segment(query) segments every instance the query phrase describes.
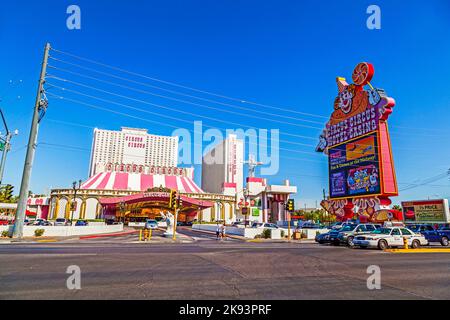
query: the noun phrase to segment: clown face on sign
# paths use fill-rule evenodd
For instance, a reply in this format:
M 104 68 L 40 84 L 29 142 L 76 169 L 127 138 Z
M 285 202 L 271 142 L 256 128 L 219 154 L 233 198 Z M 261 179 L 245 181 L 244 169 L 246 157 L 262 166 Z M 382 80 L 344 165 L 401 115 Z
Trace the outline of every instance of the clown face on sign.
M 352 110 L 352 102 L 354 95 L 354 87 L 350 85 L 349 86 L 345 86 L 343 90 L 341 91 L 340 91 L 337 102 L 337 108 L 341 109 L 344 114 L 349 114 Z

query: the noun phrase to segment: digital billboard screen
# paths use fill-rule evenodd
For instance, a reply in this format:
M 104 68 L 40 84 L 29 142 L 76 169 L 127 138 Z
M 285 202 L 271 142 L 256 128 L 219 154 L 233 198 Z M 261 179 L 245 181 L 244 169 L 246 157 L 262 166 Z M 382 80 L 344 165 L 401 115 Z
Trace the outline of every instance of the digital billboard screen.
M 375 132 L 364 137 L 349 141 L 331 148 L 329 150 L 330 193 L 331 198 L 358 197 L 363 196 L 376 195 L 381 193 L 380 171 L 377 132 Z

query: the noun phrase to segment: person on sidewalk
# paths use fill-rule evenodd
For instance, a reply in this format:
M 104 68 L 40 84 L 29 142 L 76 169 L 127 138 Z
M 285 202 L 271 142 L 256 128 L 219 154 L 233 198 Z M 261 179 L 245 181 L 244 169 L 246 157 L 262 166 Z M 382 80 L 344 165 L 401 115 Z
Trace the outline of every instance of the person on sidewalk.
M 221 239 L 224 240 L 225 240 L 226 236 L 225 238 L 226 234 L 226 228 L 225 223 L 223 223 L 221 229 Z
M 219 240 L 219 237 L 221 232 L 220 227 L 218 222 L 217 221 L 216 232 L 216 240 Z

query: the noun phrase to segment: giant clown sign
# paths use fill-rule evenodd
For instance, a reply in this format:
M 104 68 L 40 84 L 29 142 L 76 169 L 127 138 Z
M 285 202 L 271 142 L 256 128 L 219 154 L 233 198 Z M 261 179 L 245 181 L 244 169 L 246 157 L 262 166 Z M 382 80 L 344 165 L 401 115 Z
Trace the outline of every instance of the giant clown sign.
M 330 195 L 329 199 L 322 202 L 322 206 L 341 220 L 346 220 L 354 217 L 354 208 L 357 207 L 359 217 L 371 221 L 382 221 L 387 219 L 378 215 L 384 214 L 391 203 L 389 197 L 398 195 L 397 185 L 387 121 L 395 104 L 395 100 L 387 96 L 384 90 L 375 88 L 370 83 L 374 75 L 374 68 L 372 64 L 363 62 L 356 66 L 352 76 L 353 83 L 349 84 L 345 78 L 337 78 L 338 94 L 334 102 L 334 110 L 320 138 L 321 140 L 317 150 L 328 155 L 329 165 L 329 185 Z

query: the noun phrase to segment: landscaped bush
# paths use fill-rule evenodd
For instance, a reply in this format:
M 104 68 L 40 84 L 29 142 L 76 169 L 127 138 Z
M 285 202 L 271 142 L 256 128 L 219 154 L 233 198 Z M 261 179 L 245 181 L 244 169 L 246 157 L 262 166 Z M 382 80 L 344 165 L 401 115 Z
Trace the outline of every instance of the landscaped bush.
M 261 235 L 262 237 L 262 238 L 266 239 L 270 239 L 271 237 L 271 230 L 269 229 L 264 229 L 264 230 Z
M 45 231 L 44 229 L 36 229 L 35 232 L 35 236 L 38 237 L 44 236 L 42 235 L 46 232 Z
M 284 230 L 281 230 L 281 238 L 285 238 L 286 236 L 286 234 Z
M 3 232 L 2 230 L 1 237 L 5 238 L 9 236 L 9 232 L 6 230 L 4 230 Z

